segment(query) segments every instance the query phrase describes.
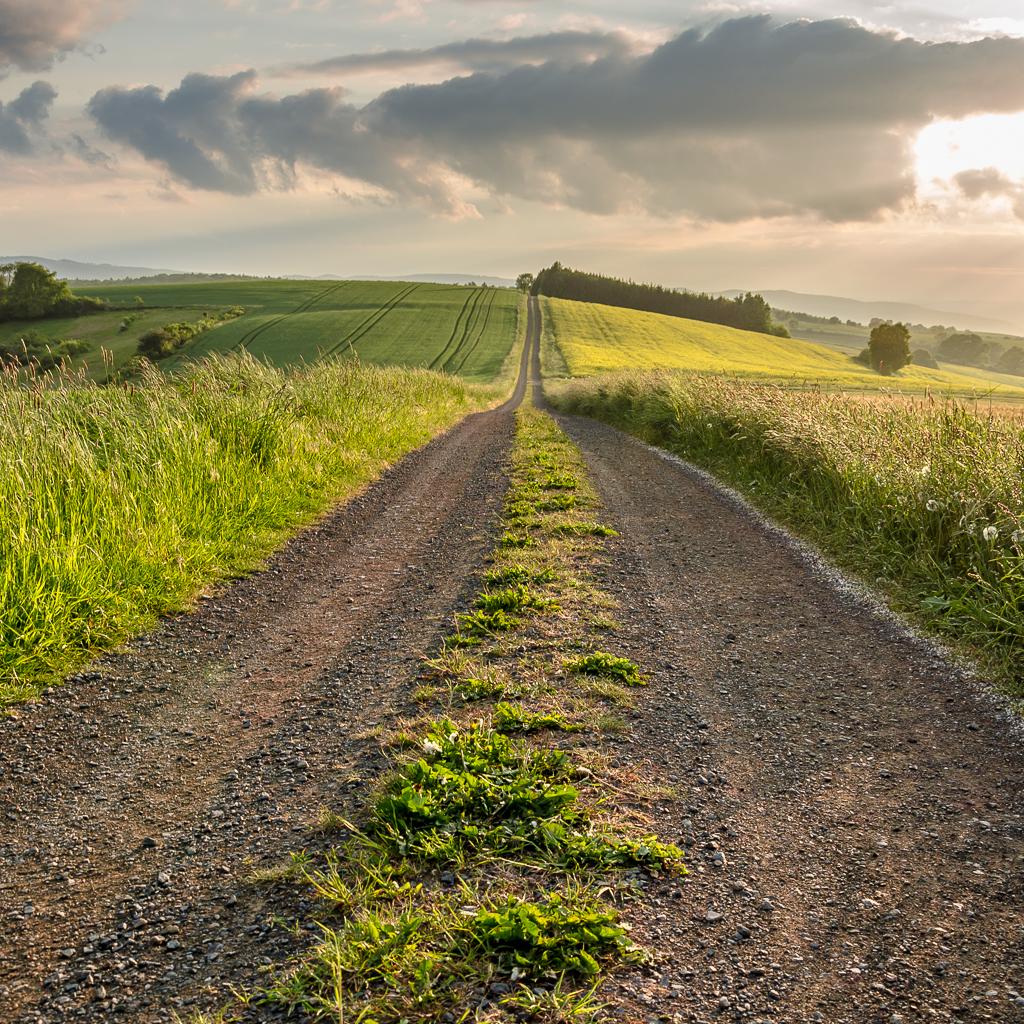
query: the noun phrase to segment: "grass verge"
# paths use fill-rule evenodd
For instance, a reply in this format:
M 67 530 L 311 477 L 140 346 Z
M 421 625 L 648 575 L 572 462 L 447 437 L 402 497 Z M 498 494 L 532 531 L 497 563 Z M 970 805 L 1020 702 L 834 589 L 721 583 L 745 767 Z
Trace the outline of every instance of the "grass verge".
M 374 368 L 346 361 L 281 372 L 243 355 L 188 364 L 173 378 L 148 370 L 130 384 L 102 387 L 70 373 L 26 383 L 13 375 L 0 377 L 0 709 L 33 696 L 98 653 L 149 627 L 157 616 L 183 608 L 202 587 L 253 568 L 286 537 L 466 413 L 494 401 L 497 392 L 427 371 Z
M 553 401 L 564 410 L 599 418 L 693 461 L 742 491 L 762 510 L 811 540 L 837 562 L 885 594 L 894 608 L 976 658 L 1015 698 L 1024 697 L 1024 427 L 1016 417 L 950 400 L 862 399 L 827 393 L 798 393 L 775 386 L 679 374 L 628 374 L 573 383 L 558 389 Z

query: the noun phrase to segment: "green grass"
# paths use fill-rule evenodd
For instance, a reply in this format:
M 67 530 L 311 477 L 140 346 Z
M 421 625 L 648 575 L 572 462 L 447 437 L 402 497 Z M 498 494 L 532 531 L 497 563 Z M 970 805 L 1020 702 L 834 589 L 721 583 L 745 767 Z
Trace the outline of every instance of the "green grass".
M 247 311 L 241 318 L 203 334 L 160 365 L 176 371 L 189 361 L 209 354 L 243 350 L 278 367 L 313 362 L 325 355 L 356 356 L 364 363 L 423 367 L 460 375 L 477 382 L 493 382 L 506 366 L 517 335 L 522 297 L 516 290 L 394 282 L 299 282 L 274 280 L 188 284 L 92 286 L 82 292 L 134 308 L 141 297 L 144 311 L 123 335 L 116 328 L 126 313 L 105 313 L 68 322 L 48 321 L 55 336 L 82 337 L 92 348 L 84 358 L 91 368 L 103 367 L 99 352 L 101 346 L 113 351 L 115 367 L 122 367 L 134 353 L 136 341 L 144 331 L 171 321 L 198 319 L 202 310 L 241 306 Z
M 994 392 L 998 398 L 1024 400 L 1024 379 L 1015 384 L 1003 383 L 990 375 L 983 379 L 965 368 L 936 370 L 915 366 L 906 367 L 893 377 L 884 377 L 852 361 L 849 356 L 828 346 L 797 339 L 785 339 L 702 322 L 603 305 L 545 298 L 543 302 L 547 339 L 544 347 L 546 376 L 585 376 L 630 369 L 676 369 L 711 374 L 784 381 L 793 387 L 819 385 L 833 389 L 857 391 L 900 390 L 920 393 L 928 390 L 969 395 Z
M 382 369 L 350 363 L 325 363 L 288 372 L 272 369 L 243 356 L 187 364 L 175 378 L 151 371 L 128 386 L 103 387 L 68 375 L 31 389 L 9 375 L 0 379 L 0 707 L 29 696 L 89 658 L 151 625 L 158 615 L 182 608 L 206 584 L 252 568 L 285 537 L 469 411 L 495 398 L 498 390 L 473 388 L 458 379 L 421 370 Z
M 553 397 L 562 409 L 603 419 L 692 460 L 748 494 L 759 507 L 811 539 L 839 563 L 883 590 L 897 609 L 977 657 L 1015 696 L 1024 696 L 1024 416 L 956 402 L 854 397 L 831 393 L 794 392 L 783 387 L 710 377 L 666 373 L 621 375 L 564 385 Z

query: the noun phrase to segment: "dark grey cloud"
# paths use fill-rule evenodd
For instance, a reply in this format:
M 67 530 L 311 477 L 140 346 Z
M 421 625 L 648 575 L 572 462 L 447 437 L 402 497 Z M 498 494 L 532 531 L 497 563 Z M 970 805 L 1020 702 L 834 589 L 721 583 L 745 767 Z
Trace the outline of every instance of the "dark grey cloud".
M 1011 201 L 1015 215 L 1024 220 L 1024 183 L 1011 180 L 996 169 L 990 168 L 970 169 L 961 172 L 954 177 L 954 182 L 967 199 L 976 200 L 987 197 L 1006 198 Z
M 0 77 L 12 66 L 27 71 L 46 70 L 58 58 L 83 44 L 91 31 L 118 18 L 124 9 L 126 0 L 0 0 Z
M 38 81 L 23 90 L 16 98 L 5 104 L 0 101 L 0 151 L 23 155 L 31 153 L 34 148 L 34 136 L 39 133 L 50 112 L 52 104 L 57 95 L 56 90 L 46 82 Z
M 636 40 L 622 32 L 578 31 L 572 30 L 500 40 L 474 38 L 421 49 L 394 49 L 377 52 L 352 53 L 314 62 L 289 65 L 275 70 L 273 74 L 280 77 L 325 74 L 343 76 L 376 72 L 405 72 L 420 68 L 440 66 L 462 72 L 503 72 L 524 64 L 555 62 L 577 64 L 603 57 L 630 55 L 637 50 Z
M 92 99 L 89 110 L 109 138 L 126 143 L 191 187 L 237 192 L 287 186 L 298 166 L 306 165 L 366 182 L 391 195 L 455 209 L 459 175 L 486 191 L 605 214 L 629 208 L 721 220 L 809 213 L 834 220 L 868 219 L 898 207 L 914 196 L 913 137 L 929 120 L 1024 109 L 1024 40 L 1004 38 L 935 45 L 866 29 L 848 20 L 780 24 L 759 16 L 728 20 L 707 31 L 687 31 L 646 55 L 616 51 L 581 62 L 554 60 L 387 91 L 365 106 L 353 106 L 338 89 L 319 89 L 287 97 L 257 96 L 252 72 L 226 77 L 191 75 L 166 96 L 154 87 L 104 90 Z

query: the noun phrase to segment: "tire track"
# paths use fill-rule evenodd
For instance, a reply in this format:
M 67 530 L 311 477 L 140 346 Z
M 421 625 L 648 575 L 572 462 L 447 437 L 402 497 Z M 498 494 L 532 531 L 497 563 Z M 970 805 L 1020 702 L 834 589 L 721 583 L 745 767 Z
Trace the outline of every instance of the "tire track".
M 348 335 L 340 339 L 329 348 L 324 351 L 323 356 L 329 356 L 336 354 L 347 344 L 350 350 L 354 349 L 355 344 L 374 328 L 391 312 L 415 291 L 420 288 L 423 284 L 414 284 L 401 290 L 380 306 L 366 318 Z
M 497 289 L 491 289 L 489 297 L 485 301 L 485 307 L 483 311 L 483 321 L 472 342 L 464 351 L 457 365 L 446 366 L 445 371 L 456 374 L 461 373 L 466 363 L 479 346 L 486 333 L 490 318 L 497 294 Z M 452 359 L 459 353 L 454 353 Z
M 325 298 L 344 287 L 349 286 L 352 282 L 344 281 L 330 286 L 323 291 L 306 300 L 294 309 L 275 318 L 253 328 L 236 341 L 228 351 L 236 352 L 246 349 L 254 340 L 265 332 L 280 324 L 292 316 L 305 312 L 312 308 Z
M 466 324 L 479 297 L 481 289 L 474 289 L 467 298 L 457 316 L 450 335 L 445 345 L 428 365 L 428 369 L 440 370 L 449 357 L 449 350 L 459 335 L 460 325 L 464 334 Z

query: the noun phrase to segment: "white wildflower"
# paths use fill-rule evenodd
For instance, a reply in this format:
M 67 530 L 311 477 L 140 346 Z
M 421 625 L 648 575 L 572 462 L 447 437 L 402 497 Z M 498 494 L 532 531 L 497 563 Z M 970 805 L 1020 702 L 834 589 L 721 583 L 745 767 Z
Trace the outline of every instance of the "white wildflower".
M 931 470 L 930 464 L 926 463 L 921 467 L 920 472 L 920 477 L 929 477 Z
M 939 510 L 940 506 L 939 502 L 933 499 L 929 499 L 926 504 L 926 507 L 929 512 L 935 512 Z
M 428 738 L 423 741 L 423 749 L 428 754 L 436 754 L 440 753 L 442 748 L 438 743 L 431 739 Z
M 1020 546 L 1024 546 L 1024 530 L 1015 530 L 1012 535 L 1011 539 L 1014 544 Z
M 982 535 L 986 542 L 990 542 L 995 541 L 999 535 L 998 527 L 991 525 L 984 527 Z

